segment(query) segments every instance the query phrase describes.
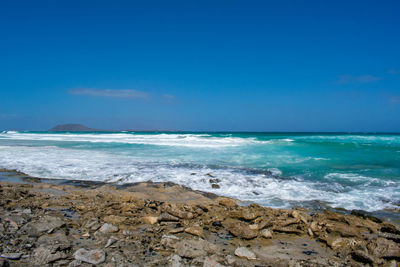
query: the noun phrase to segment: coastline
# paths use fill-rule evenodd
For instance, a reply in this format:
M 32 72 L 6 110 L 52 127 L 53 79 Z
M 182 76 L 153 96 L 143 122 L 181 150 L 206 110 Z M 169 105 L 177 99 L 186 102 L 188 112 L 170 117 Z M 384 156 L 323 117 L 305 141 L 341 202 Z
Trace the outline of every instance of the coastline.
M 1 198 L 1 265 L 22 266 L 28 264 L 62 266 L 89 266 L 94 263 L 103 266 L 187 266 L 285 266 L 298 264 L 309 266 L 339 266 L 380 265 L 395 266 L 400 259 L 400 227 L 364 214 L 345 214 L 328 210 L 317 212 L 299 208 L 289 210 L 263 207 L 253 203 L 247 206 L 241 205 L 237 200 L 197 191 L 171 183 L 157 183 L 147 182 L 120 186 L 93 182 L 52 180 L 29 177 L 23 178 L 23 174 L 15 172 L 7 179 L 0 180 Z

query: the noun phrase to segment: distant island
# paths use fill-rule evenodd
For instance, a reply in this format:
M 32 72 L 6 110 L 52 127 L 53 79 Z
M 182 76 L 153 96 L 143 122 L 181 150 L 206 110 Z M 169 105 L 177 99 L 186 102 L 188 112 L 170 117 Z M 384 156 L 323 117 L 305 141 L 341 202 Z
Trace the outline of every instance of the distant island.
M 82 132 L 99 131 L 104 131 L 106 130 L 93 129 L 81 124 L 60 124 L 48 130 L 48 131 L 57 132 L 61 131 L 76 132 Z

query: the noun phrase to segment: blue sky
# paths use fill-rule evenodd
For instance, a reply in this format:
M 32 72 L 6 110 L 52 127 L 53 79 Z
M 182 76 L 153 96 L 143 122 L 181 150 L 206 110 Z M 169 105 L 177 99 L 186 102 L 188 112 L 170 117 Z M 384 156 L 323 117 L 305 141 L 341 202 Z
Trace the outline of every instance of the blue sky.
M 400 1 L 191 1 L 32 1 L 0 1 L 0 129 L 44 130 L 61 123 L 82 123 L 95 128 L 122 129 L 269 131 L 400 131 Z

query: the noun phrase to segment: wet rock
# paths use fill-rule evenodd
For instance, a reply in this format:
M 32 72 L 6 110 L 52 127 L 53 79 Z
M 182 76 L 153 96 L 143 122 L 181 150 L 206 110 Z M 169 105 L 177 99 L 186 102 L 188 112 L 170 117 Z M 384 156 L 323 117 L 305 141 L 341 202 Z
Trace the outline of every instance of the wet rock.
M 1 257 L 6 259 L 17 260 L 21 258 L 22 254 L 23 253 L 3 253 L 5 254 L 1 254 Z
M 198 225 L 194 225 L 185 229 L 185 232 L 196 236 L 202 237 L 203 235 L 203 228 Z
M 159 217 L 158 218 L 159 221 L 171 221 L 175 222 L 179 221 L 179 218 L 174 216 L 167 213 L 161 213 Z
M 91 250 L 89 251 L 83 248 L 81 248 L 77 250 L 73 255 L 76 260 L 78 260 L 92 264 L 99 264 L 104 262 L 106 257 L 106 255 L 104 251 L 102 250 Z
M 177 242 L 178 243 L 180 239 L 177 237 L 173 235 L 163 235 L 161 239 L 161 245 L 165 246 L 167 248 L 174 248 L 174 250 L 177 246 Z
M 252 239 L 258 236 L 258 231 L 250 229 L 249 225 L 240 221 L 234 220 L 227 220 L 222 223 L 225 228 L 233 235 L 244 239 Z
M 189 258 L 194 258 L 202 256 L 206 256 L 209 253 L 214 253 L 217 251 L 217 247 L 213 244 L 201 239 L 198 240 L 183 240 L 178 242 L 175 250 L 178 255 L 182 257 Z
M 50 247 L 40 247 L 36 249 L 35 248 L 32 258 L 34 265 L 40 265 L 52 263 L 61 259 L 66 259 L 67 257 L 66 253 L 60 252 L 54 252 L 54 249 Z
M 154 216 L 146 216 L 142 218 L 142 222 L 146 224 L 150 224 L 152 225 L 157 223 L 158 221 L 158 217 Z
M 239 257 L 248 259 L 249 260 L 254 260 L 256 259 L 256 255 L 250 250 L 245 247 L 238 247 L 235 251 L 235 255 Z
M 103 224 L 99 230 L 100 232 L 105 234 L 109 233 L 113 233 L 118 232 L 119 228 L 118 227 L 114 225 L 109 223 L 104 223 L 106 224 Z
M 372 264 L 374 261 L 373 257 L 368 254 L 368 253 L 361 250 L 357 250 L 353 252 L 352 251 L 351 255 L 353 259 L 359 262 L 361 262 L 367 264 Z
M 217 184 L 213 184 L 210 186 L 214 189 L 219 189 L 220 187 L 221 186 Z
M 260 233 L 261 236 L 265 238 L 270 239 L 272 238 L 272 235 L 271 231 L 270 231 L 267 229 L 263 229 Z

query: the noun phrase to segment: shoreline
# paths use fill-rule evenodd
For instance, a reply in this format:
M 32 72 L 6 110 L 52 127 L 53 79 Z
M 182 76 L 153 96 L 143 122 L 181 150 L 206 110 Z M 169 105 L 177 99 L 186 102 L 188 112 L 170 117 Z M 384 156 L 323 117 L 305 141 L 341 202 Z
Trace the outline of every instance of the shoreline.
M 239 206 L 237 200 L 197 191 L 171 183 L 156 183 L 148 182 L 125 185 L 117 185 L 80 181 L 69 182 L 31 177 L 22 178 L 23 174 L 14 172 L 8 181 L 0 180 L 1 200 L 0 211 L 1 253 L 0 265 L 23 266 L 27 264 L 61 266 L 89 266 L 94 263 L 103 266 L 203 266 L 284 266 L 299 264 L 309 266 L 347 266 L 372 265 L 395 266 L 400 259 L 400 227 L 373 217 L 356 214 L 345 214 L 328 210 L 317 212 L 301 208 L 285 209 L 274 209 L 253 204 Z

